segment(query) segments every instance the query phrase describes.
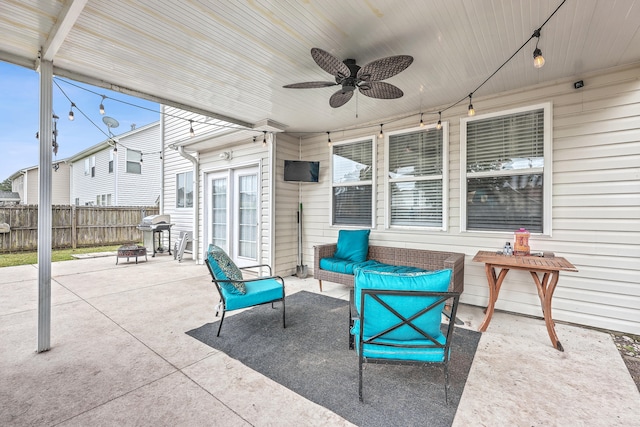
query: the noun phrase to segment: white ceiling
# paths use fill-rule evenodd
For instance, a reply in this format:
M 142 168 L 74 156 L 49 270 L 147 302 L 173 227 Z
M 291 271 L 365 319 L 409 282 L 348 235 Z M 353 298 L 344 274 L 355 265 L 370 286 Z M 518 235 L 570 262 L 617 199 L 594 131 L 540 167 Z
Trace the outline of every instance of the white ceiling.
M 475 90 L 543 25 L 539 44 L 547 63 L 539 70 L 532 66 L 535 37 L 491 79 L 474 93 L 474 100 L 487 95 L 640 61 L 640 0 L 567 0 L 547 23 L 543 24 L 563 0 L 256 0 L 238 1 L 172 0 L 1 0 L 0 5 L 0 59 L 35 69 L 40 48 L 45 58 L 53 61 L 55 74 L 132 94 L 256 128 L 267 120 L 282 124 L 291 132 L 326 132 L 446 108 Z M 341 60 L 354 57 L 359 65 L 391 55 L 412 55 L 415 61 L 409 68 L 386 81 L 404 90 L 402 99 L 380 100 L 359 95 L 337 110 L 329 107 L 329 98 L 339 87 L 308 89 L 284 89 L 282 85 L 308 81 L 332 81 L 332 77 L 315 64 L 309 52 L 313 46 L 326 50 Z

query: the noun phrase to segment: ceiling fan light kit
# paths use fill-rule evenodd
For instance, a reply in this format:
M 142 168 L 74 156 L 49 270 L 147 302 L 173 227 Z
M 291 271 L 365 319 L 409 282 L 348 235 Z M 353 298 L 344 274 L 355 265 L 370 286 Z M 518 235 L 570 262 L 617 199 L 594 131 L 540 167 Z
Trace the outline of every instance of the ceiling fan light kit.
M 413 56 L 400 55 L 383 58 L 369 63 L 360 68 L 354 59 L 346 59 L 342 61 L 324 50 L 317 48 L 311 48 L 311 55 L 317 65 L 325 71 L 334 76 L 336 83 L 320 81 L 298 83 L 282 86 L 286 88 L 300 89 L 305 88 L 317 88 L 341 85 L 341 88 L 330 97 L 329 103 L 332 108 L 337 108 L 344 105 L 351 99 L 356 88 L 364 95 L 372 98 L 383 99 L 395 99 L 404 96 L 403 91 L 394 85 L 381 81 L 396 75 L 407 68 L 413 61 Z

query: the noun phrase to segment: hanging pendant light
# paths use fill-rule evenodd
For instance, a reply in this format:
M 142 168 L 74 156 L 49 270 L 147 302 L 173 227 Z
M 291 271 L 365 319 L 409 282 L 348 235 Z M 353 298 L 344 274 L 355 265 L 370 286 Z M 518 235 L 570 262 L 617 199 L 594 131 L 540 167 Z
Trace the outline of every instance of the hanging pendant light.
M 419 125 L 421 128 L 425 126 L 423 119 L 423 112 L 422 114 L 421 112 Z
M 439 114 L 439 119 L 437 123 L 436 128 L 437 130 L 441 130 L 442 128 L 441 116 L 441 112 L 437 113 Z

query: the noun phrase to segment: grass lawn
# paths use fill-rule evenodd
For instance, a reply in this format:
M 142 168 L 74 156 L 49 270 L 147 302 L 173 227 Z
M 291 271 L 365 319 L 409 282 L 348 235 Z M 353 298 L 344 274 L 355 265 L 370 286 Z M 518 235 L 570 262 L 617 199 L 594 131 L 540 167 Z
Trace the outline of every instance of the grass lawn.
M 99 252 L 117 251 L 117 249 L 121 245 L 115 245 L 113 246 L 107 246 L 84 248 L 70 249 L 52 250 L 52 262 L 71 260 L 75 260 L 72 255 Z M 0 267 L 5 267 L 29 264 L 38 264 L 37 252 L 23 252 L 19 253 L 0 254 Z

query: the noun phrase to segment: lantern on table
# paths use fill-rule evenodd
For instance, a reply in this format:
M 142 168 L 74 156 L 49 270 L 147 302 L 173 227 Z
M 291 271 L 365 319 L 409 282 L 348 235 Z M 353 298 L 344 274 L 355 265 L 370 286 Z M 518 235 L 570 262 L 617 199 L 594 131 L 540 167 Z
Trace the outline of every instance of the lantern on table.
M 513 251 L 514 249 L 514 255 L 530 255 L 530 249 L 528 241 L 531 233 L 524 228 L 520 228 L 520 229 L 514 232 L 515 237 L 515 241 Z

